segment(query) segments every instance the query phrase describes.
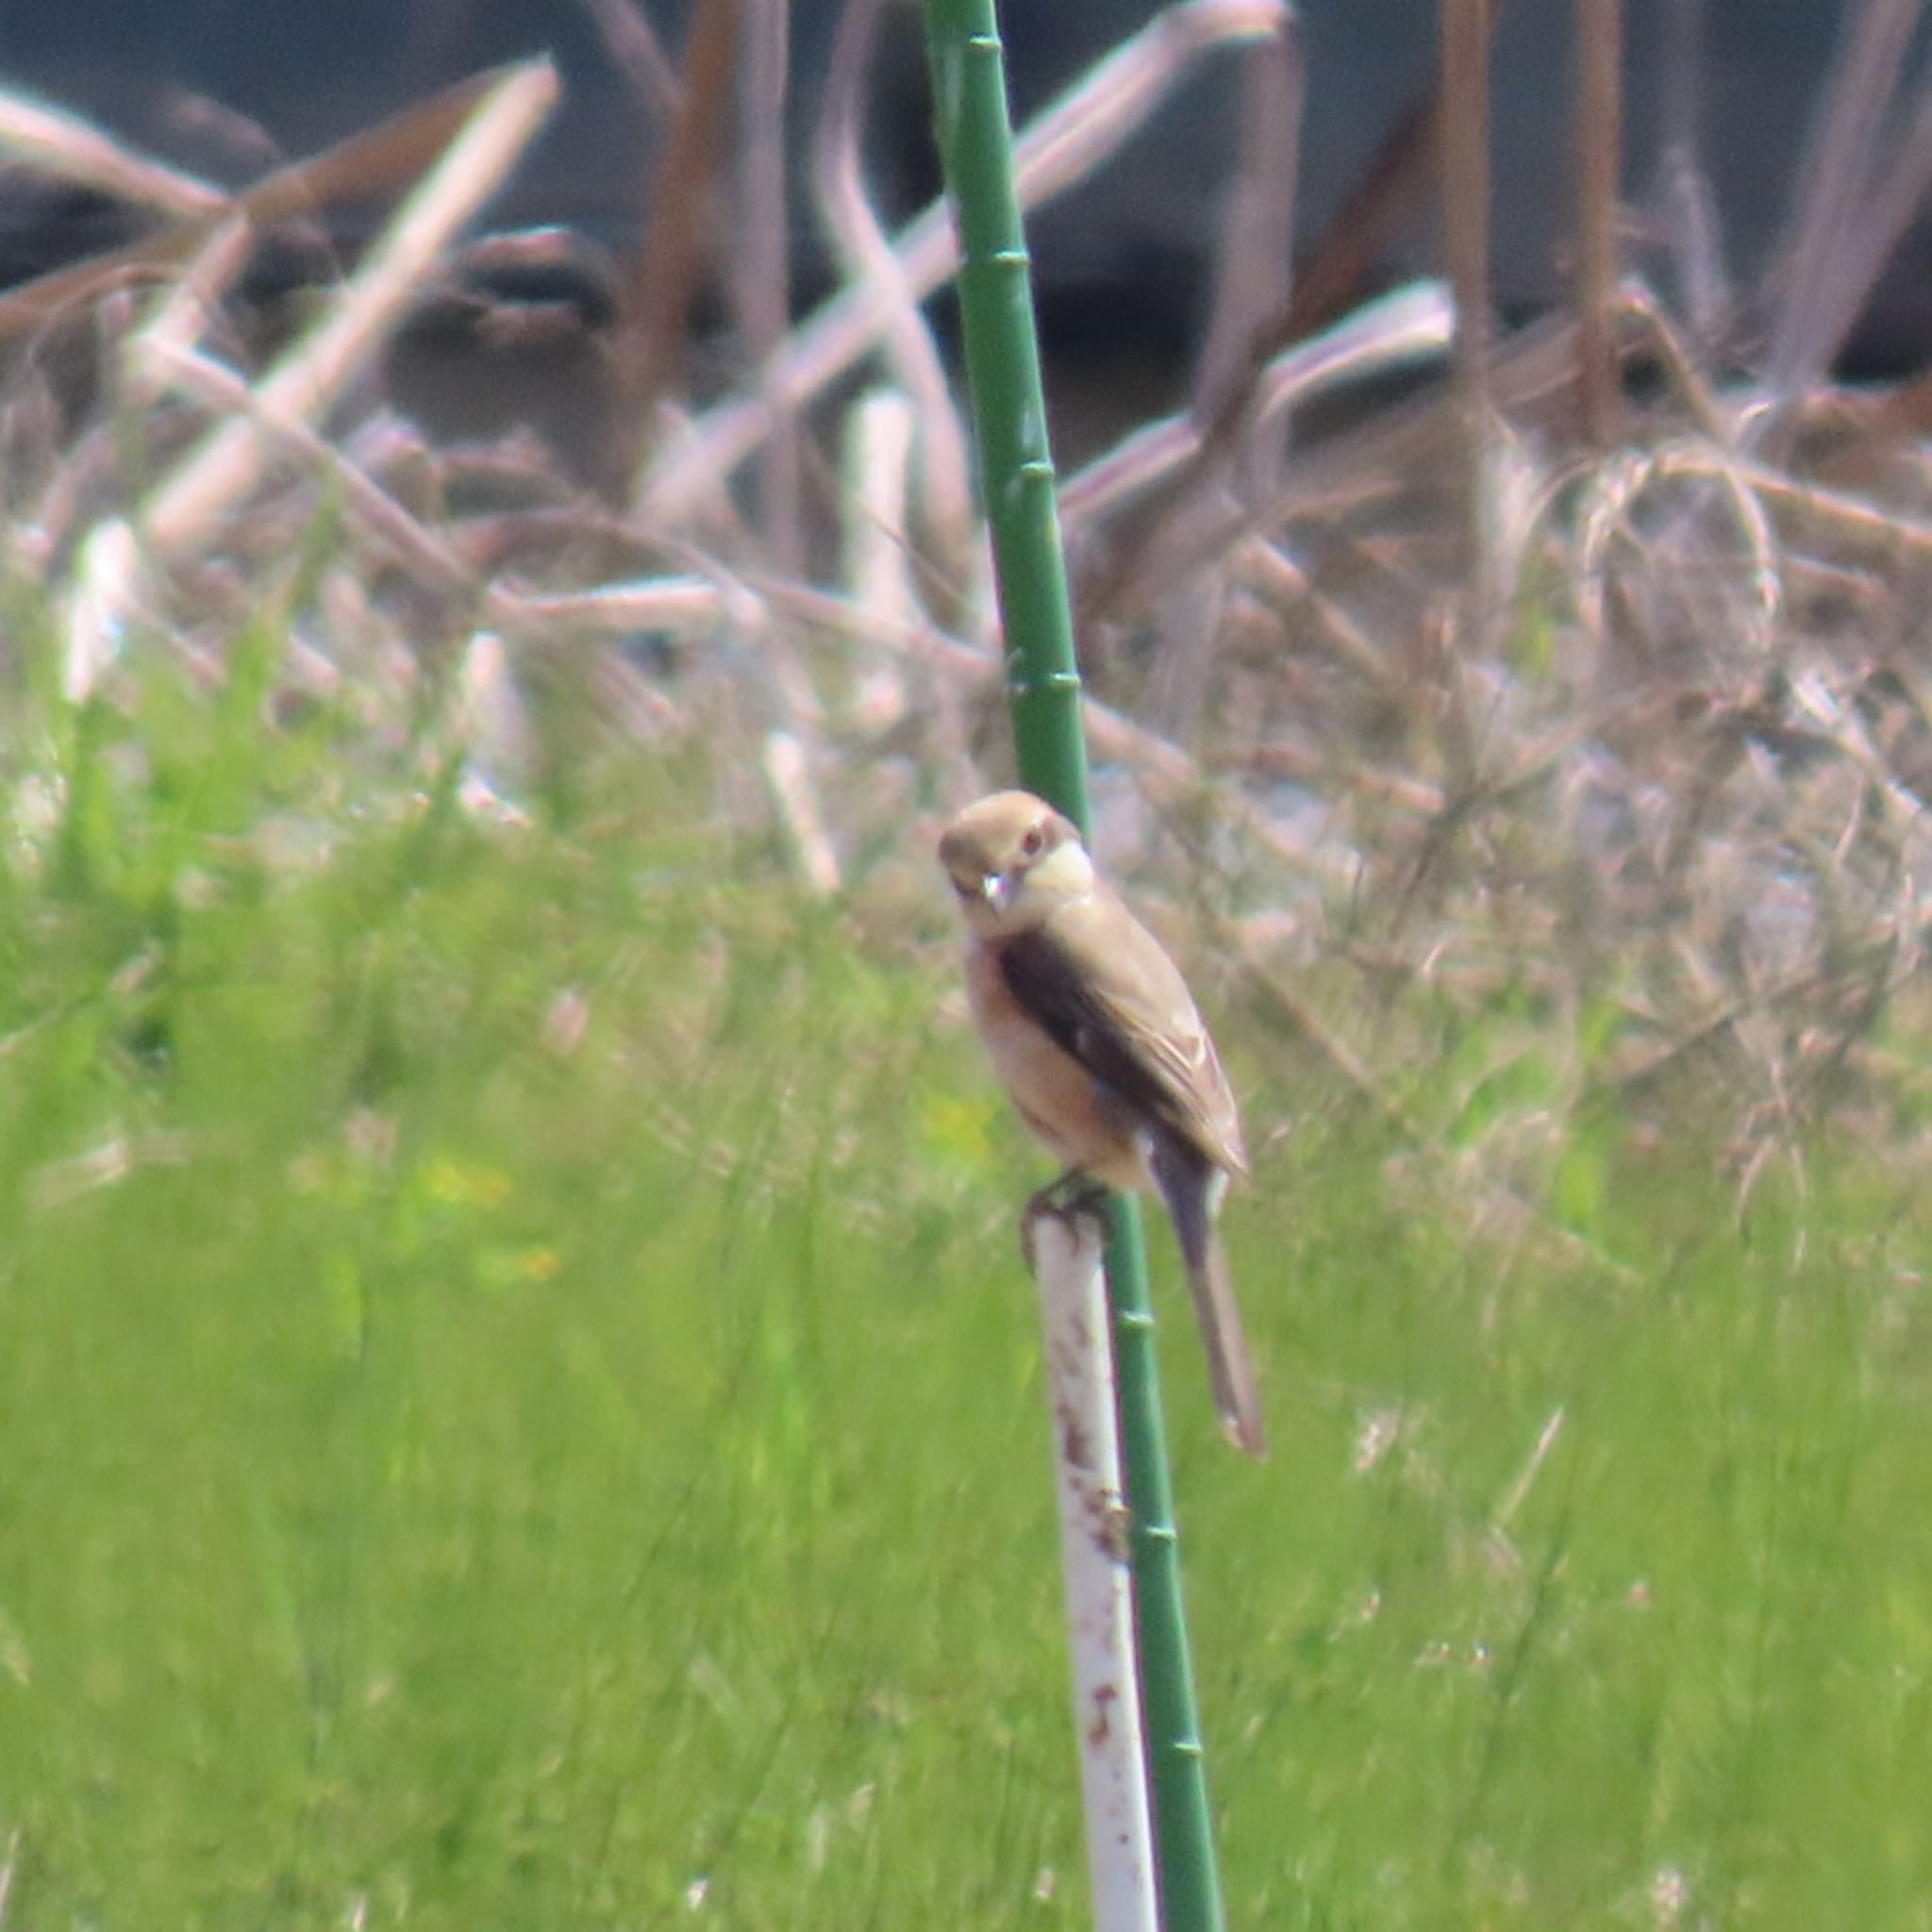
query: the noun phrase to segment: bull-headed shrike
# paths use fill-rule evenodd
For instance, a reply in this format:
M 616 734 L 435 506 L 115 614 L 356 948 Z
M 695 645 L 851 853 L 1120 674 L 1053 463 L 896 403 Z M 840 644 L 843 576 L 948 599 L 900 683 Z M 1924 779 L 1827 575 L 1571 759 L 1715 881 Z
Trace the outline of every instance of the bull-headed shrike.
M 1066 1171 L 1035 1203 L 1055 1198 L 1068 1181 L 1157 1191 L 1168 1208 L 1190 1279 L 1219 1416 L 1230 1440 L 1253 1455 L 1264 1454 L 1264 1437 L 1252 1366 L 1215 1220 L 1228 1179 L 1248 1172 L 1237 1104 L 1210 1037 L 1181 974 L 1161 946 L 1096 873 L 1074 824 L 1039 797 L 1012 790 L 983 798 L 958 815 L 938 846 L 966 922 L 966 983 L 969 1006 L 991 1062 L 1027 1124 Z

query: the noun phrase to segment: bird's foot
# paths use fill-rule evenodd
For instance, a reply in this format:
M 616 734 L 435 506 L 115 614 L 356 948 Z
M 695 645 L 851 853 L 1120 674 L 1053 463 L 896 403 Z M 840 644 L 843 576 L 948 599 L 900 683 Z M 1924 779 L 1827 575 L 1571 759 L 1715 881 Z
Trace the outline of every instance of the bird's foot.
M 1107 1224 L 1106 1214 L 1108 1188 L 1076 1171 L 1064 1174 L 1030 1196 L 1020 1222 L 1022 1254 L 1029 1273 L 1036 1273 L 1036 1228 L 1041 1219 L 1052 1218 L 1072 1229 L 1079 1219 L 1091 1221 L 1104 1239 Z

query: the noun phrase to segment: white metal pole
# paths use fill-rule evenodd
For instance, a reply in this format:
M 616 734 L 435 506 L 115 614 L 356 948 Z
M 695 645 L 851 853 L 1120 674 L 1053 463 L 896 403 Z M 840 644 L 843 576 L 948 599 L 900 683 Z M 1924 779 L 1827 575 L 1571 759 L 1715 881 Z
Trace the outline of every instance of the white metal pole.
M 1091 1213 L 1035 1215 L 1028 1226 L 1028 1249 L 1041 1295 L 1060 1519 L 1076 1737 L 1080 1754 L 1094 1923 L 1098 1932 L 1158 1932 L 1158 1900 L 1140 1686 L 1137 1674 L 1127 1515 L 1119 1444 L 1102 1228 Z

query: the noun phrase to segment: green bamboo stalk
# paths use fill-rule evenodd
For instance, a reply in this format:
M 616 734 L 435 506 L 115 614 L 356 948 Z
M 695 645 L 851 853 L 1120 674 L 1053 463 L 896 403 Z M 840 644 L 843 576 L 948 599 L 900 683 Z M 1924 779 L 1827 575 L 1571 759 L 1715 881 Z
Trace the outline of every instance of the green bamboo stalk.
M 1141 1216 L 1131 1196 L 1112 1197 L 1107 1257 L 1126 1492 L 1132 1520 L 1131 1549 L 1145 1726 L 1155 1813 L 1154 1833 L 1165 1932 L 1223 1932 L 1224 1921 L 1182 1590 L 1178 1529 L 1174 1516 Z
M 966 367 L 1006 642 L 1008 699 L 1022 781 L 1088 830 L 1089 801 L 1080 697 L 1024 232 L 1013 178 L 1010 126 L 994 0 L 924 0 L 940 157 L 961 236 L 959 298 Z M 1107 1261 L 1128 1503 L 1134 1524 L 1131 1547 L 1164 1932 L 1222 1932 L 1224 1919 L 1186 1628 L 1141 1223 L 1132 1198 L 1113 1197 Z
M 994 0 L 926 0 L 926 20 L 941 157 L 960 235 L 959 297 L 969 391 L 977 441 L 982 492 L 991 534 L 1007 654 L 1009 708 L 1023 780 L 1087 830 L 1089 815 L 1087 769 L 1071 618 L 1023 225 L 1012 177 L 1011 140 Z

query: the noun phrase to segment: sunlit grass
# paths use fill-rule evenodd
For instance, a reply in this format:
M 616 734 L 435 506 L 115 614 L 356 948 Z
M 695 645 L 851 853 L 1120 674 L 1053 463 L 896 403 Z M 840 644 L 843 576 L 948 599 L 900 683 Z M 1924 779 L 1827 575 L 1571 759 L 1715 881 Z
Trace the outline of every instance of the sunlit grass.
M 808 903 L 748 851 L 682 817 L 676 773 L 634 772 L 564 825 L 498 826 L 373 780 L 358 799 L 233 718 L 170 700 L 157 718 L 83 722 L 95 741 L 16 751 L 0 1012 L 0 1829 L 12 1925 L 1027 1925 L 1085 1922 L 1041 1395 L 1011 1211 L 1036 1167 L 958 1027 L 936 1021 L 953 971 L 941 906 L 888 948 L 878 909 Z M 1219 1444 L 1162 1241 L 1155 1241 L 1196 1645 L 1234 1925 L 1915 1924 L 1931 1890 L 1932 1444 L 1921 1216 L 1844 1149 L 1810 1149 L 1807 1192 L 1771 1176 L 1740 1228 L 1713 1151 L 1588 1145 L 1591 1255 L 1478 1247 L 1414 1179 L 1412 1153 L 1317 1100 L 1286 1142 L 1268 1134 L 1298 1107 L 1275 1041 L 1234 1027 L 1261 1171 L 1230 1215 L 1235 1264 L 1263 1361 L 1274 1457 L 1256 1469 Z

